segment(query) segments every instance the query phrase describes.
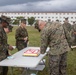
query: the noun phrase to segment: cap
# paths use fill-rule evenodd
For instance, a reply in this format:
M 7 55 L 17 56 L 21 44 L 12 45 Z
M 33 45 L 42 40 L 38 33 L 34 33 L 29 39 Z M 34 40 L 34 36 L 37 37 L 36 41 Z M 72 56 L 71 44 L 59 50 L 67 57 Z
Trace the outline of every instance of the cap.
M 67 18 L 64 19 L 67 20 L 68 20 L 68 16 Z
M 0 17 L 0 23 L 5 22 L 7 21 L 5 20 Z
M 27 24 L 26 23 L 26 19 L 21 19 L 21 23 Z
M 12 18 L 6 17 L 8 16 L 1 15 L 1 18 L 3 22 L 10 23 L 11 19 Z
M 52 21 L 50 20 L 52 19 L 48 19 L 48 22 Z
M 0 20 L 0 22 L 4 28 L 5 28 L 9 27 L 10 30 L 11 28 L 9 25 L 9 24 L 11 20 L 10 18 L 3 15 L 1 15 Z
M 56 21 L 59 22 L 58 18 Z
M 74 21 L 73 22 L 74 25 L 76 22 Z

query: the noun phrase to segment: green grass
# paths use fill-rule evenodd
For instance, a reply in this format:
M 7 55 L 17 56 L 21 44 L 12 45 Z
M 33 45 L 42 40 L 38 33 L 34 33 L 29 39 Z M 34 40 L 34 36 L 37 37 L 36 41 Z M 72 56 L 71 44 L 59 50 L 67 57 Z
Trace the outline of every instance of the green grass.
M 33 46 L 37 47 L 40 46 L 40 33 L 32 26 L 27 26 L 27 29 L 29 37 L 29 46 Z M 68 54 L 68 58 L 67 65 L 68 63 L 67 71 L 68 75 L 76 75 L 76 49 L 74 49 L 74 50 L 69 52 Z M 15 30 L 16 30 L 18 26 L 16 26 L 14 27 L 12 32 L 8 34 L 8 43 L 12 45 L 15 45 Z M 46 60 L 46 67 L 43 71 L 39 72 L 39 75 L 47 75 L 48 71 L 48 65 L 47 61 L 48 63 L 48 58 L 46 57 L 45 56 Z M 13 68 L 14 70 L 14 75 L 20 75 L 20 72 L 18 68 Z M 13 54 L 17 52 L 17 49 L 14 50 L 10 52 Z M 10 66 L 9 69 L 8 75 L 10 75 Z

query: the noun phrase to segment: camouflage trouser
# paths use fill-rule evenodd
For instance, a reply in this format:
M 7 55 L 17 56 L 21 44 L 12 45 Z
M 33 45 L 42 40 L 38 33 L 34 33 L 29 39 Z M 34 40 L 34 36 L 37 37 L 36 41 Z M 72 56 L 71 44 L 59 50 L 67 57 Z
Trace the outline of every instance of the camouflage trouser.
M 0 66 L 0 75 L 7 75 L 8 69 L 8 67 L 6 67 Z M 0 61 L 4 60 L 7 56 L 6 53 L 4 53 L 4 52 L 0 54 Z
M 66 71 L 67 63 L 67 53 L 67 52 L 60 55 L 49 55 L 49 75 L 66 75 Z
M 8 67 L 1 67 L 0 65 L 0 75 L 7 75 L 8 69 Z
M 2 71 L 2 67 L 0 65 L 0 75 L 1 75 Z

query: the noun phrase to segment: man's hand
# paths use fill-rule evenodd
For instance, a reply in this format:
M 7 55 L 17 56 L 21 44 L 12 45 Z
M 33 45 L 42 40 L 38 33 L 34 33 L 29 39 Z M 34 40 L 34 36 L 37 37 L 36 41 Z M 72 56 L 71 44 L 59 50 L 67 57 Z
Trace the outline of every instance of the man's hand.
M 25 37 L 24 40 L 27 41 L 28 39 L 28 37 Z
M 76 34 L 76 32 L 73 33 Z
M 10 44 L 8 47 L 9 50 L 13 50 L 13 48 Z

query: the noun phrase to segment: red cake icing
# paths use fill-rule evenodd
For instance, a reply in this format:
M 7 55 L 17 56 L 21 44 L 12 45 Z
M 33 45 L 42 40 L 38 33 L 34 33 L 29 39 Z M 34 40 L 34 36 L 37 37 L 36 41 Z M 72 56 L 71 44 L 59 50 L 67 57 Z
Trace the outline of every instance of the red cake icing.
M 23 54 L 25 56 L 38 56 L 40 54 L 40 50 L 38 49 L 30 49 L 26 50 Z

